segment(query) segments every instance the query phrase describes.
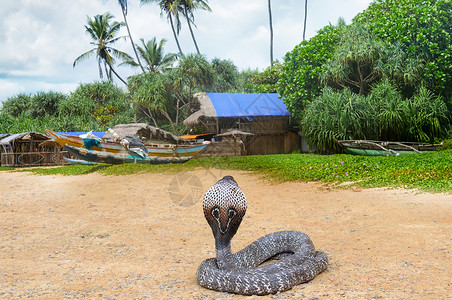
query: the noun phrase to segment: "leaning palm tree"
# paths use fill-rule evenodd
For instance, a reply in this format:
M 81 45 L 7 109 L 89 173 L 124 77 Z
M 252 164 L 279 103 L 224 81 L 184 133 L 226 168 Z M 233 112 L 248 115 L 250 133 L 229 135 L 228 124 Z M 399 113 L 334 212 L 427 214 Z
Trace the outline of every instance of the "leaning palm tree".
M 129 26 L 127 20 L 126 15 L 127 17 L 128 4 L 127 0 L 118 0 L 118 3 L 120 6 L 123 14 L 124 22 L 128 32 L 128 35 L 130 39 L 135 55 L 136 56 L 138 65 L 140 66 L 143 72 L 145 72 L 140 60 L 134 43 L 131 35 Z
M 154 72 L 159 73 L 163 72 L 168 69 L 171 68 L 177 57 L 177 55 L 173 53 L 164 54 L 163 47 L 167 40 L 163 38 L 158 44 L 155 37 L 147 42 L 144 41 L 144 39 L 140 39 L 142 46 L 137 45 L 138 51 L 142 59 L 146 63 L 145 68 L 150 72 Z M 125 61 L 120 65 L 127 64 L 134 67 L 139 67 L 138 63 L 133 60 Z
M 198 54 L 200 54 L 200 53 L 193 31 L 191 25 L 191 23 L 196 26 L 194 23 L 194 13 L 193 15 L 194 10 L 198 9 L 205 10 L 211 12 L 211 9 L 207 3 L 209 1 L 197 0 L 179 0 L 182 7 L 182 11 L 187 21 L 188 26 L 195 46 Z
M 109 80 L 112 80 L 112 72 L 125 84 L 127 84 L 116 72 L 113 68 L 115 61 L 113 56 L 122 60 L 129 60 L 132 58 L 127 54 L 110 46 L 120 39 L 126 37 L 115 37 L 124 23 L 119 23 L 115 21 L 111 23 L 109 21 L 115 17 L 108 12 L 101 15 L 96 15 L 93 19 L 87 16 L 87 25 L 85 25 L 85 31 L 91 38 L 93 40 L 90 44 L 95 46 L 95 47 L 84 53 L 74 60 L 73 67 L 94 55 L 96 55 L 98 63 L 99 73 L 100 78 L 103 79 L 103 72 L 105 72 Z
M 181 25 L 179 17 L 179 11 L 180 9 L 179 4 L 180 4 L 178 0 L 140 0 L 140 4 L 158 3 L 161 10 L 161 16 L 165 12 L 168 19 L 171 25 L 173 33 L 180 55 L 183 56 L 183 53 L 179 43 L 178 36 L 179 30 L 180 32 Z M 173 19 L 174 16 L 174 21 Z
M 273 66 L 273 32 L 272 19 L 271 4 L 271 0 L 268 0 L 268 6 L 269 16 L 270 34 L 270 60 L 271 64 L 269 65 Z

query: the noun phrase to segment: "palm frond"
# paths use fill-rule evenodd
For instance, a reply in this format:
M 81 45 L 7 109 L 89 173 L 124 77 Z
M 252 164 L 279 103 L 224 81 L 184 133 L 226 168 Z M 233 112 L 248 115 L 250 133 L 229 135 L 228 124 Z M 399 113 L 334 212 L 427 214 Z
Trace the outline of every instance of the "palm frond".
M 74 67 L 79 63 L 93 56 L 96 52 L 96 48 L 94 48 L 82 54 L 74 60 L 73 64 L 73 68 Z

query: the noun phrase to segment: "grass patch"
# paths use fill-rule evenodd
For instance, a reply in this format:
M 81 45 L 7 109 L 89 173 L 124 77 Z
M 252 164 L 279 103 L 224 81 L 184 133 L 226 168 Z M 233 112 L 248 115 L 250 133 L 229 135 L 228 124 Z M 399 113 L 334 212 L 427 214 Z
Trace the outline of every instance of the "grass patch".
M 227 157 L 211 158 L 209 162 L 223 169 L 235 169 L 251 171 L 278 182 L 291 181 L 316 181 L 336 185 L 346 182 L 352 182 L 352 186 L 367 187 L 400 187 L 431 192 L 439 192 L 452 193 L 452 150 L 393 157 L 376 157 L 345 155 L 331 155 L 327 156 L 302 154 L 240 157 Z M 202 159 L 193 161 L 201 165 L 205 163 Z
M 15 170 L 13 168 L 9 167 L 0 166 L 0 171 L 8 171 Z
M 77 175 L 97 172 L 107 175 L 122 175 L 142 173 L 171 173 L 184 172 L 198 168 L 214 168 L 250 171 L 261 176 L 266 179 L 277 182 L 292 181 L 315 181 L 336 186 L 346 182 L 352 186 L 367 187 L 401 187 L 411 189 L 418 189 L 422 191 L 452 193 L 452 150 L 446 150 L 429 153 L 397 156 L 398 157 L 379 157 L 357 156 L 343 154 L 326 156 L 305 154 L 272 155 L 262 156 L 216 157 L 195 159 L 183 164 L 148 165 L 133 164 L 89 166 L 77 165 L 54 168 L 38 168 L 25 171 L 46 175 Z

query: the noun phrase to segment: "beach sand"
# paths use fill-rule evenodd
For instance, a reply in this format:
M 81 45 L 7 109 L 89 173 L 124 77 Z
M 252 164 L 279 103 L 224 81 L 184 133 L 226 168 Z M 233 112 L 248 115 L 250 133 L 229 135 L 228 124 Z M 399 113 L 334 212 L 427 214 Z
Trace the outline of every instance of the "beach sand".
M 328 269 L 313 280 L 282 293 L 260 298 L 349 299 L 446 299 L 452 297 L 452 195 L 422 193 L 398 189 L 330 189 L 315 183 L 291 183 L 273 184 L 247 172 L 198 169 L 180 174 L 141 174 L 122 176 L 105 176 L 96 173 L 78 176 L 37 176 L 26 173 L 0 171 L 0 298 L 73 299 L 215 299 L 242 298 L 242 296 L 206 290 L 197 284 L 195 274 L 200 261 L 215 255 L 213 233 L 204 218 L 202 210 L 202 196 L 217 179 L 232 174 L 248 198 L 248 211 L 232 243 L 233 252 L 238 251 L 262 235 L 281 230 L 298 230 L 308 234 L 318 249 L 327 253 L 330 261 Z

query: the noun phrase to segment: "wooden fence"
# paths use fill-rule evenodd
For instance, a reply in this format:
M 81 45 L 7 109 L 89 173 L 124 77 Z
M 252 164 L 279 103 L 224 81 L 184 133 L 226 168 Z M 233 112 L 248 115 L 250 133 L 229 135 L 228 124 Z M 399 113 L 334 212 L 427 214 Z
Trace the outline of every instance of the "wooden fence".
M 48 166 L 63 165 L 68 164 L 64 159 L 64 157 L 71 157 L 67 151 L 45 151 L 43 152 L 2 152 L 0 162 L 1 160 L 1 166 L 14 167 L 21 167 L 44 166 Z

